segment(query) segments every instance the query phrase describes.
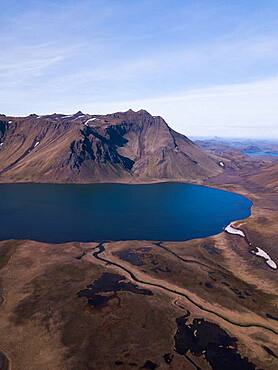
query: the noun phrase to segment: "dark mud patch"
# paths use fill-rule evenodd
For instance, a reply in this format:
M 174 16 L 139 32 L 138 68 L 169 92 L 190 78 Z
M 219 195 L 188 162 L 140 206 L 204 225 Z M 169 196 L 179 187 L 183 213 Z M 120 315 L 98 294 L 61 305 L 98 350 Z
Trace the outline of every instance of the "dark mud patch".
M 270 224 L 270 220 L 268 218 L 261 216 L 257 218 L 257 222 L 262 225 L 266 225 Z
M 163 266 L 157 266 L 158 264 L 158 262 L 154 260 L 152 260 L 151 263 L 154 267 L 150 270 L 156 273 L 170 273 L 171 271 L 171 269 L 167 266 L 165 264 L 164 268 Z
M 268 347 L 266 346 L 262 346 L 263 349 L 270 355 L 276 358 L 277 359 L 278 359 L 277 355 Z
M 194 319 L 191 324 L 187 324 L 187 316 L 183 316 L 176 319 L 177 329 L 174 339 L 176 352 L 186 357 L 188 352 L 195 356 L 204 356 L 207 361 L 214 370 L 255 370 L 255 365 L 249 362 L 247 358 L 242 358 L 240 354 L 237 351 L 236 338 L 231 337 L 222 329 L 216 324 L 206 321 L 203 319 Z
M 154 370 L 158 368 L 158 365 L 155 363 L 149 360 L 147 360 L 143 366 L 142 369 Z
M 114 362 L 115 366 L 120 366 L 124 365 L 124 362 L 122 361 L 116 361 Z
M 128 249 L 115 252 L 112 254 L 123 260 L 133 265 L 138 266 L 144 266 L 145 264 L 149 264 L 153 267 L 150 267 L 151 271 L 155 272 L 156 274 L 161 273 L 170 273 L 171 269 L 167 266 L 161 266 L 159 261 L 156 260 L 155 256 L 151 253 L 149 253 L 151 249 L 152 248 L 147 247 L 143 247 L 135 250 L 131 249 Z
M 204 244 L 203 246 L 202 244 L 202 248 L 206 250 L 209 254 L 214 255 L 219 255 L 220 253 L 220 251 L 213 245 L 208 244 Z
M 161 261 L 160 262 L 158 257 L 151 253 L 150 252 L 147 256 L 146 254 L 146 264 L 149 265 L 150 271 L 151 271 L 157 274 L 160 273 L 170 273 L 171 271 L 171 270 L 167 265 L 165 262 Z
M 9 368 L 9 362 L 8 358 L 3 354 L 5 353 L 0 352 L 0 370 L 8 370 Z
M 210 289 L 214 288 L 213 287 L 213 283 L 212 285 L 210 282 L 205 282 L 205 286 Z
M 278 321 L 278 316 L 274 316 L 268 313 L 266 313 L 266 317 L 273 320 Z
M 174 355 L 170 353 L 167 353 L 163 355 L 163 356 L 165 363 L 169 365 L 169 363 L 170 365 L 173 359 Z
M 85 297 L 88 299 L 88 303 L 89 305 L 94 307 L 95 308 L 101 308 L 106 306 L 110 300 L 111 300 L 117 297 L 116 294 L 108 295 L 92 294 L 88 291 L 81 294 L 79 296 Z
M 135 362 L 130 362 L 126 363 L 122 361 L 116 361 L 114 362 L 115 366 L 120 366 L 122 367 L 123 365 L 123 369 L 125 369 L 128 367 L 126 366 L 131 367 L 137 367 L 138 369 L 138 364 Z
M 140 255 L 133 250 L 131 249 L 126 249 L 128 250 L 123 250 L 115 252 L 112 254 L 123 260 L 132 264 L 132 265 L 139 266 L 143 266 L 144 264 L 144 263 Z
M 246 306 L 250 308 L 251 302 L 255 302 L 260 300 L 267 301 L 269 300 L 269 296 L 257 290 L 254 286 L 247 284 L 233 275 L 228 275 L 220 271 L 208 271 L 208 277 L 214 282 L 215 288 L 220 288 L 222 284 L 222 286 L 226 288 L 240 299 L 242 300 L 246 300 Z
M 143 366 L 138 367 L 138 364 L 135 362 L 129 362 L 127 363 L 123 361 L 119 360 L 118 360 L 114 362 L 115 366 L 119 367 L 123 367 L 125 369 L 131 367 L 136 367 L 142 369 L 154 370 L 158 368 L 160 366 L 155 363 L 149 360 L 146 361 Z
M 117 274 L 105 272 L 97 279 L 91 284 L 87 286 L 87 289 L 82 290 L 78 292 L 78 297 L 86 297 L 88 300 L 88 304 L 94 307 L 102 307 L 106 305 L 111 299 L 115 298 L 116 292 L 130 292 L 135 294 L 150 295 L 154 295 L 150 290 L 141 288 L 131 282 L 126 280 L 124 276 Z

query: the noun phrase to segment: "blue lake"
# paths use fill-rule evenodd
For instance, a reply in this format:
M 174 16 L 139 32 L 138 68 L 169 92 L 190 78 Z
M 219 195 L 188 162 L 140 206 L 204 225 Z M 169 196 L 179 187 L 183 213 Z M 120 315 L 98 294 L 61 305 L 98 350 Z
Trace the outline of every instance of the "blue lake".
M 159 183 L 161 184 L 143 185 L 101 184 L 85 185 L 20 184 L 0 184 L 0 239 L 30 239 L 48 242 L 119 240 L 157 240 L 178 241 L 207 236 L 219 233 L 231 221 L 248 217 L 250 215 L 251 201 L 241 195 L 201 186 L 178 183 Z
M 250 156 L 263 156 L 274 157 L 278 157 L 278 153 L 277 152 L 265 151 L 255 151 L 249 150 L 245 150 L 244 149 L 243 154 L 246 154 Z

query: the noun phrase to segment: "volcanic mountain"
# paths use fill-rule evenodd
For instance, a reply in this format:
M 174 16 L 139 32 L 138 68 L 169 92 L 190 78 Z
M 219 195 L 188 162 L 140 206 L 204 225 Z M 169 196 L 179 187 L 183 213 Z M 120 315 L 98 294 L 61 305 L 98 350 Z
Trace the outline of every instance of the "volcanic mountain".
M 0 114 L 0 182 L 55 182 L 68 183 L 119 182 L 146 182 L 158 180 L 175 180 L 194 181 L 216 175 L 222 171 L 223 163 L 217 158 L 205 152 L 186 137 L 172 130 L 160 116 L 154 116 L 143 110 L 137 112 L 130 111 L 103 115 L 88 115 L 81 112 L 71 115 L 56 114 L 40 116 L 33 114 L 26 117 L 10 117 Z

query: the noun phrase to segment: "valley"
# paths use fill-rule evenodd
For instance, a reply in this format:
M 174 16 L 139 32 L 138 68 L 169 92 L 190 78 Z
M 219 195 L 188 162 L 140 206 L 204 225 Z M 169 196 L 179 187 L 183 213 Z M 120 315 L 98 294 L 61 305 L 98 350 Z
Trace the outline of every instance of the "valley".
M 2 0 L 0 16 L 0 111 L 0 370 L 278 370 L 278 88 L 277 67 L 278 35 L 278 1 L 178 1 L 156 0 L 148 1 Z
M 26 240 L 0 241 L 1 296 L 0 327 L 5 336 L 1 336 L 0 345 L 4 365 L 8 360 L 12 369 L 99 369 L 242 369 L 276 369 L 278 362 L 278 349 L 277 344 L 278 330 L 277 269 L 267 263 L 265 258 L 255 253 L 260 247 L 276 265 L 278 261 L 277 243 L 278 201 L 276 184 L 277 174 L 275 161 L 255 160 L 243 156 L 240 161 L 237 152 L 231 151 L 220 157 L 226 167 L 215 175 L 199 180 L 203 185 L 241 194 L 253 202 L 251 217 L 233 222 L 227 230 L 212 236 L 184 241 L 145 240 L 88 242 L 74 242 L 55 244 Z M 219 158 L 219 152 L 213 156 Z

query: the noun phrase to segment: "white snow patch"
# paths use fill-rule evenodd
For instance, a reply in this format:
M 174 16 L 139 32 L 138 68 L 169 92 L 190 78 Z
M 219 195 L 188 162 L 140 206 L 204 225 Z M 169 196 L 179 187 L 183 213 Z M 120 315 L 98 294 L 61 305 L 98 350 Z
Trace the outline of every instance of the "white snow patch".
M 252 253 L 254 253 L 256 255 L 265 259 L 267 264 L 272 268 L 275 269 L 277 269 L 277 265 L 265 251 L 258 247 L 256 247 L 257 251 L 256 253 L 256 251 L 252 251 Z
M 13 123 L 13 121 L 8 121 L 9 124 Z
M 223 167 L 225 166 L 224 162 L 220 161 L 219 164 L 222 168 Z
M 4 142 L 0 143 L 0 147 L 3 146 L 4 143 L 2 143 Z
M 39 143 L 41 142 L 37 141 L 34 146 L 34 149 L 38 144 L 39 146 Z
M 62 119 L 65 119 L 74 117 L 74 113 L 73 115 L 67 115 L 62 117 Z M 85 116 L 85 114 L 81 114 L 83 115 L 80 115 L 74 118 L 74 120 L 76 120 Z
M 91 118 L 87 120 L 84 124 L 87 126 L 88 126 L 88 123 L 97 119 L 96 117 L 92 118 Z
M 231 234 L 238 235 L 244 237 L 245 237 L 245 236 L 244 232 L 240 230 L 235 228 L 230 224 L 229 225 L 225 227 L 225 231 Z
M 84 114 L 80 115 L 73 119 L 76 120 L 80 118 L 84 117 Z

